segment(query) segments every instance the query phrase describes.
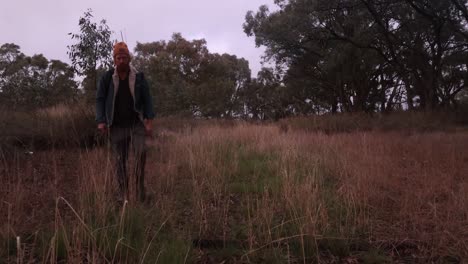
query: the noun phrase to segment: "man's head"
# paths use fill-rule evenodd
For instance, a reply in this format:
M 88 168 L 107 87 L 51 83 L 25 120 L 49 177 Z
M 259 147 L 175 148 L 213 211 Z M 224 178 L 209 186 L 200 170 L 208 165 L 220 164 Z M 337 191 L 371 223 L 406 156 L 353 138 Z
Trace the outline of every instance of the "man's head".
M 129 64 L 131 59 L 128 47 L 124 42 L 119 42 L 114 45 L 113 49 L 113 53 L 114 63 L 117 68 L 118 72 L 128 71 L 129 69 Z

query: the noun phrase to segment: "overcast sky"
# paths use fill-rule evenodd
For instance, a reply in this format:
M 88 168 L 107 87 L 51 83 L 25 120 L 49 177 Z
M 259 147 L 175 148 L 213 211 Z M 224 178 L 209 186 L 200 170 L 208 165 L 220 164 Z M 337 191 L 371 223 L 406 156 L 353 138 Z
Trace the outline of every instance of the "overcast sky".
M 69 32 L 79 33 L 78 20 L 88 8 L 91 8 L 96 22 L 106 18 L 108 26 L 114 31 L 113 39 L 120 38 L 120 31 L 124 32 L 129 48 L 133 51 L 137 41 L 143 43 L 164 40 L 169 40 L 174 32 L 180 32 L 184 38 L 189 39 L 205 38 L 210 52 L 235 54 L 248 60 L 254 76 L 260 68 L 261 56 L 264 50 L 255 46 L 254 37 L 247 37 L 242 28 L 246 12 L 250 10 L 257 11 L 260 5 L 266 4 L 273 10 L 273 0 L 141 0 L 134 1 L 112 0 L 77 0 L 73 1 L 59 0 L 0 0 L 2 5 L 0 12 L 0 45 L 6 43 L 14 43 L 19 45 L 23 53 L 30 56 L 42 53 L 47 59 L 58 59 L 69 63 L 66 46 L 75 43 L 70 39 Z

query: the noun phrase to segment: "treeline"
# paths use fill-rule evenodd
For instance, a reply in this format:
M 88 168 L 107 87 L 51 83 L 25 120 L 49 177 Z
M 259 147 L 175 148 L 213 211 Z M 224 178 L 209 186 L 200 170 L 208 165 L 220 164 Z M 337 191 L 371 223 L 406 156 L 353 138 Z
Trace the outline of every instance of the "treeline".
M 251 82 L 251 72 L 248 62 L 242 58 L 238 58 L 234 55 L 211 53 L 208 50 L 206 41 L 202 39 L 189 41 L 185 39 L 179 34 L 174 34 L 171 40 L 148 43 L 138 43 L 135 49 L 134 65 L 144 72 L 153 90 L 156 112 L 163 114 L 173 114 L 194 115 L 204 117 L 229 117 L 243 115 L 245 111 L 242 106 L 243 98 L 242 93 Z
M 455 108 L 467 98 L 468 62 L 468 14 L 466 0 L 426 0 L 422 1 L 402 0 L 275 0 L 277 7 L 272 13 L 266 6 L 261 6 L 257 12 L 248 11 L 243 27 L 246 34 L 255 37 L 257 46 L 266 46 L 265 60 L 274 67 L 264 68 L 252 79 L 248 61 L 235 55 L 210 53 L 205 40 L 188 40 L 176 32 L 170 40 L 147 43 L 138 43 L 134 51 L 133 64 L 145 73 L 151 87 L 158 115 L 185 115 L 209 118 L 230 117 L 276 119 L 289 116 L 332 112 L 389 112 L 397 110 L 418 109 L 429 111 Z M 41 55 L 25 56 L 16 44 L 3 44 L 0 50 L 0 97 L 3 105 L 24 105 L 42 107 L 82 97 L 92 100 L 100 74 L 111 65 L 111 31 L 104 20 L 94 23 L 92 13 L 89 9 L 79 21 L 80 33 L 70 34 L 75 44 L 68 46 L 71 65 L 55 60 L 49 61 Z M 82 80 L 79 84 L 75 74 Z
M 48 60 L 42 54 L 30 56 L 27 56 L 21 52 L 19 46 L 11 43 L 0 45 L 0 98 L 1 106 L 12 109 L 45 107 L 57 104 L 61 102 L 71 102 L 76 99 L 79 92 L 77 83 L 74 79 L 74 70 L 67 64 L 58 60 Z
M 284 93 L 282 110 L 289 114 L 323 112 L 350 112 L 357 111 L 372 112 L 379 111 L 386 112 L 398 109 L 416 109 L 433 110 L 456 107 L 460 98 L 467 88 L 468 74 L 467 66 L 468 60 L 468 16 L 466 0 L 281 0 L 275 1 L 279 10 L 272 12 L 264 5 L 256 12 L 248 12 L 243 30 L 250 36 L 255 36 L 257 46 L 266 46 L 266 57 L 276 64 L 276 71 L 281 77 Z

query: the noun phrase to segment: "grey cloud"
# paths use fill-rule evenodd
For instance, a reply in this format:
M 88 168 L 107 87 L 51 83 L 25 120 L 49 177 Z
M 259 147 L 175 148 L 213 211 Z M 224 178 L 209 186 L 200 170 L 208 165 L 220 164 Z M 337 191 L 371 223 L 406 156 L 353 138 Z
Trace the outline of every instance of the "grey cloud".
M 130 48 L 134 47 L 137 42 L 149 42 L 169 39 L 174 32 L 180 32 L 185 38 L 197 38 L 202 37 L 207 40 L 210 51 L 219 53 L 226 52 L 248 59 L 254 75 L 260 68 L 260 57 L 263 53 L 263 49 L 255 48 L 254 38 L 248 38 L 243 31 L 242 26 L 246 12 L 250 10 L 257 10 L 260 5 L 265 4 L 273 8 L 273 0 L 240 0 L 236 1 L 222 0 L 201 0 L 197 1 L 187 0 L 159 1 L 141 0 L 143 1 L 103 0 L 98 1 L 92 0 L 73 1 L 53 0 L 33 1 L 17 0 L 3 3 L 0 13 L 0 43 L 12 42 L 20 45 L 23 52 L 29 55 L 41 53 L 51 59 L 59 59 L 68 62 L 66 46 L 73 43 L 67 33 L 72 32 L 78 32 L 78 19 L 86 9 L 91 8 L 96 20 L 106 19 L 111 29 L 115 31 L 114 38 L 120 39 L 120 31 L 124 31 Z

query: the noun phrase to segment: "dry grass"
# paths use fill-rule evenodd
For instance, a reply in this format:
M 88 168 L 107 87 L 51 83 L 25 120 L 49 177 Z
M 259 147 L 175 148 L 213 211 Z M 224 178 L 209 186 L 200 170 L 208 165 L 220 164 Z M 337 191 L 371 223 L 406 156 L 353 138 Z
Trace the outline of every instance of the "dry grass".
M 420 249 L 424 255 L 434 257 L 456 252 L 461 253 L 466 257 L 468 252 L 468 205 L 467 200 L 468 176 L 467 156 L 468 138 L 466 132 L 452 133 L 438 133 L 408 135 L 401 133 L 357 133 L 330 137 L 327 145 L 336 149 L 339 153 L 332 166 L 339 172 L 341 185 L 340 192 L 347 200 L 354 201 L 367 209 L 370 217 L 368 225 L 375 240 L 383 244 L 396 247 L 402 244 Z
M 357 132 L 368 131 L 379 131 L 383 132 L 394 131 L 405 131 L 411 133 L 415 133 L 441 131 L 449 132 L 457 129 L 458 126 L 467 125 L 468 121 L 467 111 L 461 109 L 456 112 L 396 112 L 389 114 L 375 113 L 371 114 L 353 113 L 346 113 L 331 115 L 318 115 L 307 117 L 298 117 L 280 120 L 279 124 L 283 131 L 294 130 L 300 130 L 310 132 L 323 132 L 328 134 Z
M 122 208 L 115 208 L 114 197 L 115 182 L 112 171 L 112 162 L 105 147 L 93 149 L 48 150 L 28 155 L 18 152 L 16 157 L 2 160 L 0 184 L 0 242 L 6 251 L 0 251 L 0 259 L 6 262 L 38 262 L 99 263 L 116 262 L 139 263 L 300 263 L 390 263 L 403 261 L 415 263 L 462 261 L 468 259 L 468 152 L 468 135 L 458 128 L 447 132 L 411 133 L 404 131 L 382 132 L 377 131 L 331 134 L 284 128 L 284 124 L 257 125 L 240 122 L 211 122 L 193 123 L 165 120 L 158 123 L 159 137 L 150 145 L 147 169 L 147 187 L 152 200 L 142 205 L 131 200 Z M 164 128 L 164 122 L 172 124 Z
M 25 150 L 45 150 L 53 148 L 56 149 L 60 148 L 65 149 L 79 147 L 91 147 L 98 144 L 98 140 L 95 129 L 94 114 L 90 106 L 80 105 L 68 106 L 62 105 L 33 112 L 13 112 L 7 109 L 0 109 L 0 122 L 2 125 L 0 132 L 0 148 L 5 152 L 17 148 Z

